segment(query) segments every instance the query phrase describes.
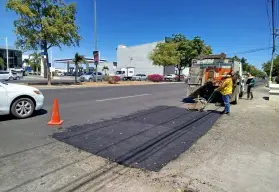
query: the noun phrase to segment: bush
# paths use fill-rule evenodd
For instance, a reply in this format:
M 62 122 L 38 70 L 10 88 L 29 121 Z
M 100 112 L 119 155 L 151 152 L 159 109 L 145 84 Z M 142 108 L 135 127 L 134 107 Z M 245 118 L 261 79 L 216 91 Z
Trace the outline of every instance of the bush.
M 120 81 L 120 77 L 118 76 L 110 76 L 108 82 L 110 84 L 115 84 Z
M 161 75 L 157 74 L 153 74 L 148 76 L 148 80 L 154 82 L 162 82 L 164 79 L 165 78 Z

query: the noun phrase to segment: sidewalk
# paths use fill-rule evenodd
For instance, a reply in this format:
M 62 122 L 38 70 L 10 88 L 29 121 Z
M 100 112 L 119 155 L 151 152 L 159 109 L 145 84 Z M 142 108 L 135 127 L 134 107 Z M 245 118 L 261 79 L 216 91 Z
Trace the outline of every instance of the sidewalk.
M 263 97 L 268 96 L 268 89 L 262 86 L 255 89 L 255 99 L 251 101 L 243 98 L 238 105 L 232 107 L 232 112 L 231 116 L 223 116 L 208 133 L 195 144 L 192 149 L 183 154 L 178 160 L 168 165 L 160 173 L 170 175 L 171 172 L 174 176 L 183 180 L 183 185 L 185 185 L 186 178 L 190 178 L 186 186 L 199 191 L 219 191 L 240 192 L 249 191 L 254 192 L 258 191 L 273 192 L 278 191 L 279 185 L 279 125 L 279 115 L 269 104 Z
M 242 98 L 237 106 L 232 106 L 232 116 L 222 116 L 208 133 L 201 138 L 188 150 L 177 159 L 170 162 L 158 172 L 153 172 L 125 167 L 80 150 L 69 145 L 50 139 L 50 144 L 43 145 L 21 153 L 5 157 L 0 159 L 0 181 L 0 191 L 16 191 L 20 192 L 31 191 L 58 191 L 67 192 L 71 191 L 132 192 L 243 192 L 277 192 L 279 187 L 279 123 L 278 114 L 263 97 L 268 96 L 268 89 L 262 86 L 255 89 L 255 99 L 251 101 Z

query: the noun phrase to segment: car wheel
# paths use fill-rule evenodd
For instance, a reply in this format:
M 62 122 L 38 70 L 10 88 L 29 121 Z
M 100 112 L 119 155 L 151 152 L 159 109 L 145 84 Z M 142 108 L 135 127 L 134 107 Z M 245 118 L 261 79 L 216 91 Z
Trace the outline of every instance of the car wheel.
M 35 106 L 34 102 L 31 99 L 27 98 L 20 98 L 13 102 L 11 109 L 11 114 L 17 118 L 24 119 L 22 118 L 27 118 L 31 116 L 33 114 Z
M 13 77 L 9 77 L 9 80 L 12 81 L 13 79 Z
M 20 80 L 20 77 L 16 77 L 16 80 Z
M 90 77 L 89 82 L 93 82 L 93 79 L 91 78 Z

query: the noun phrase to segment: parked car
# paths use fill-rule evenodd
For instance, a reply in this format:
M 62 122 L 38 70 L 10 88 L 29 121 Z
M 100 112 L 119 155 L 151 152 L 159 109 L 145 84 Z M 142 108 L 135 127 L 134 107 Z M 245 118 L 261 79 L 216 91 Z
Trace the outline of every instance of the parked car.
M 5 80 L 6 81 L 10 80 L 14 80 L 13 74 L 11 72 L 7 71 L 0 71 L 0 80 Z
M 15 80 L 20 80 L 21 77 L 20 77 L 18 73 L 14 72 L 4 71 L 0 71 L 0 80 L 10 81 Z
M 175 81 L 177 79 L 177 75 L 175 74 L 171 74 L 164 76 L 164 79 L 167 81 Z
M 137 74 L 133 76 L 132 75 L 132 80 L 135 81 L 146 81 L 147 80 L 147 76 L 144 74 Z
M 35 110 L 39 110 L 43 108 L 44 101 L 44 97 L 43 95 L 38 89 L 28 86 L 21 85 L 3 82 L 0 82 L 0 115 L 6 115 L 11 114 L 17 118 L 23 119 L 29 117 L 33 114 Z
M 80 81 L 83 82 L 92 82 L 96 81 L 96 73 L 94 72 L 95 73 L 89 72 L 86 73 L 80 76 Z M 103 74 L 100 72 L 99 71 L 97 77 L 98 81 L 102 81 L 103 79 Z
M 21 77 L 18 73 L 14 72 L 11 72 L 12 77 L 13 75 L 13 80 L 20 80 L 21 78 Z

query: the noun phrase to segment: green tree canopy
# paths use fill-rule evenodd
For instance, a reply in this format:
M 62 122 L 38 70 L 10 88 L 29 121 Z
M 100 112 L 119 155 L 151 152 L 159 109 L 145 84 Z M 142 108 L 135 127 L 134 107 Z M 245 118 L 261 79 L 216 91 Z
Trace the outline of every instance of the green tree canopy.
M 48 65 L 49 61 L 47 51 L 48 53 L 48 49 L 54 46 L 61 48 L 62 45 L 71 46 L 78 46 L 81 38 L 78 34 L 78 28 L 75 23 L 76 17 L 76 6 L 72 3 L 68 5 L 63 2 L 63 0 L 7 0 L 6 7 L 10 10 L 14 11 L 19 17 L 14 23 L 15 28 L 15 32 L 17 36 L 16 46 L 24 51 L 29 50 L 43 50 L 46 55 L 46 58 L 44 63 L 46 71 L 49 72 L 44 76 L 46 77 L 47 75 L 49 84 L 50 84 L 50 71 Z
M 179 56 L 176 50 L 177 49 L 177 45 L 175 43 L 171 42 L 169 43 L 161 43 L 157 44 L 156 48 L 150 53 L 149 57 L 152 61 L 154 65 L 165 66 L 173 65 L 177 65 L 180 61 L 180 60 Z
M 247 72 L 252 74 L 253 76 L 262 77 L 266 76 L 265 72 L 262 71 L 258 69 L 253 65 L 248 63 L 248 60 L 246 58 L 242 57 L 241 60 L 238 56 L 234 56 L 233 59 L 242 63 L 242 67 L 244 72 Z
M 195 37 L 191 40 L 187 39 L 183 34 L 174 34 L 170 40 L 164 43 L 159 43 L 156 47 L 149 55 L 149 59 L 152 60 L 153 64 L 156 65 L 165 66 L 174 65 L 177 67 L 179 74 L 179 81 L 180 79 L 181 70 L 182 70 L 186 67 L 191 65 L 191 60 L 200 55 L 207 55 L 212 53 L 212 50 L 210 46 L 206 45 L 204 41 L 199 37 L 197 36 Z
M 35 52 L 31 54 L 30 53 L 29 58 L 30 62 L 29 60 L 30 68 L 31 66 L 32 70 L 37 72 L 38 74 L 38 70 L 39 72 L 41 65 L 40 66 L 41 59 L 41 55 L 37 52 Z
M 75 53 L 75 55 L 73 61 L 75 65 L 75 83 L 77 84 L 78 69 L 79 64 L 86 63 L 85 57 L 81 55 L 78 54 L 80 53 Z
M 105 75 L 107 75 L 107 71 L 109 70 L 108 66 L 103 66 L 102 71 L 105 71 Z
M 272 77 L 277 76 L 279 76 L 279 56 L 276 56 L 276 58 L 274 60 L 272 73 Z M 270 73 L 271 61 L 268 61 L 262 64 L 262 68 L 267 74 L 268 76 Z

